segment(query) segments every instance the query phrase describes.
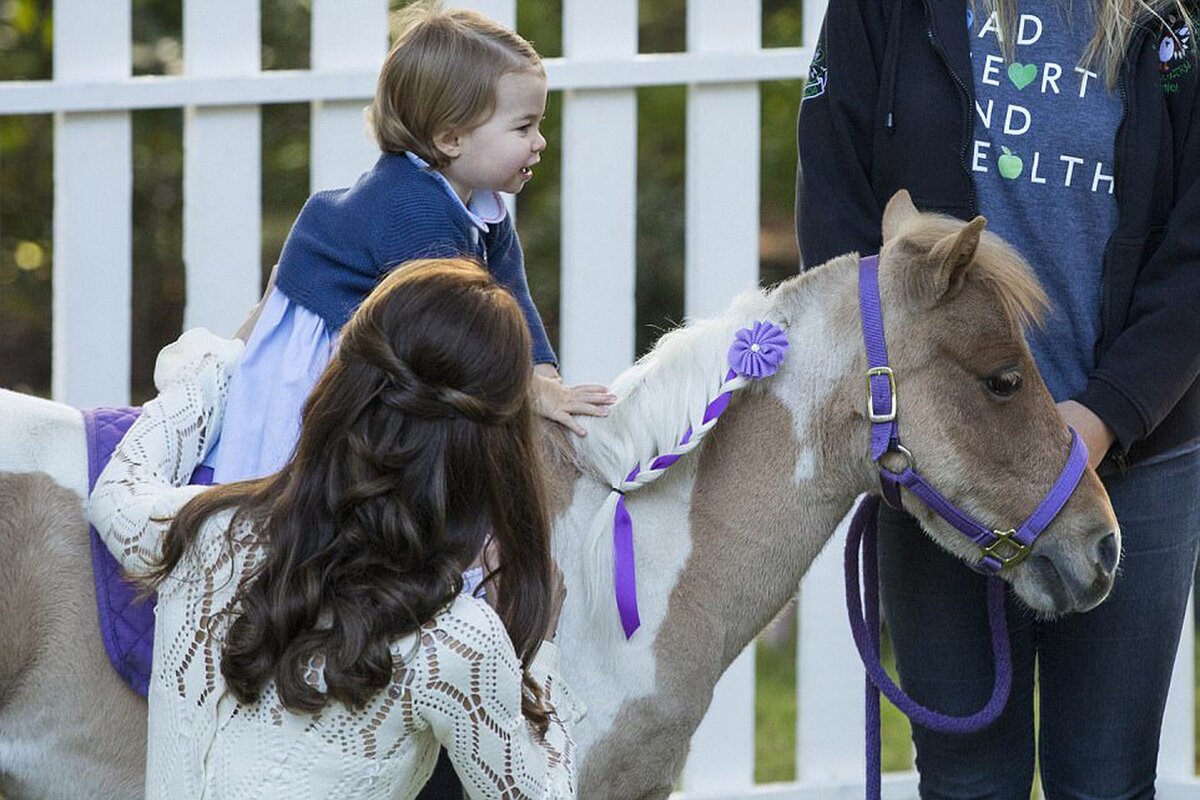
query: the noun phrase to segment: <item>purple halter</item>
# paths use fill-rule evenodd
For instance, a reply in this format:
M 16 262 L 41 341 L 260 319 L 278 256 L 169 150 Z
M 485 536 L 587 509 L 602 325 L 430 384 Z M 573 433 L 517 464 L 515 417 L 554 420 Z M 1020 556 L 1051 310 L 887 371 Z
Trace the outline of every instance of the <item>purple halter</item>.
M 1079 481 L 1087 464 L 1087 448 L 1073 429 L 1071 449 L 1066 463 L 1052 488 L 1033 513 L 1017 529 L 997 530 L 980 523 L 941 495 L 916 469 L 914 456 L 901 444 L 898 421 L 895 377 L 888 361 L 878 287 L 878 255 L 861 259 L 859 270 L 859 293 L 863 333 L 868 362 L 867 379 L 868 387 L 867 410 L 872 427 L 871 460 L 879 464 L 882 495 L 889 505 L 900 509 L 900 487 L 906 488 L 937 514 L 982 550 L 979 569 L 994 575 L 1005 566 L 1017 563 L 1027 556 L 1033 543 L 1065 505 Z M 879 462 L 890 451 L 903 456 L 908 465 L 900 472 L 892 472 Z
M 1013 678 L 1004 607 L 1004 584 L 996 575 L 1004 567 L 1017 563 L 1027 556 L 1033 544 L 1066 503 L 1078 483 L 1087 464 L 1087 449 L 1073 428 L 1071 451 L 1060 475 L 1037 509 L 1018 528 L 1001 531 L 981 524 L 936 491 L 917 471 L 913 455 L 901 443 L 898 425 L 896 383 L 888 361 L 878 286 L 878 256 L 870 256 L 859 261 L 859 298 L 867 360 L 867 413 L 872 426 L 871 459 L 879 465 L 881 492 L 886 503 L 900 509 L 900 488 L 908 489 L 928 507 L 982 550 L 976 569 L 989 575 L 988 610 L 995 664 L 995 684 L 992 696 L 982 710 L 963 718 L 944 715 L 917 704 L 890 680 L 879 661 L 878 583 L 875 550 L 875 523 L 879 497 L 865 497 L 852 521 L 846 547 L 847 606 L 854 640 L 867 672 L 866 699 L 867 798 L 880 799 L 880 689 L 915 723 L 939 732 L 962 733 L 980 730 L 995 721 L 1006 705 Z M 895 473 L 882 465 L 881 458 L 892 451 L 903 456 L 907 466 Z M 860 599 L 858 554 L 860 543 L 864 550 L 863 575 L 866 591 L 865 609 Z

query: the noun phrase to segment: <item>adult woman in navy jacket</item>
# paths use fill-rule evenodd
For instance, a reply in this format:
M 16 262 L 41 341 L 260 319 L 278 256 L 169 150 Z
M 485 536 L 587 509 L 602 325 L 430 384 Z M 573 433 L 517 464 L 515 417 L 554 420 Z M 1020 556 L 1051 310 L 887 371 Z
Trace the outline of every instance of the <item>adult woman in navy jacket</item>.
M 1094 611 L 1058 620 L 1038 620 L 1010 601 L 1016 676 L 1009 708 L 993 727 L 961 738 L 914 730 L 922 797 L 1029 797 L 1036 745 L 1048 797 L 1153 797 L 1157 748 L 1166 693 L 1200 540 L 1200 258 L 1200 67 L 1195 56 L 1196 6 L 1167 0 L 1149 8 L 1133 0 L 993 0 L 972 6 L 962 0 L 830 0 L 801 107 L 796 216 L 803 262 L 812 267 L 844 251 L 878 252 L 882 208 L 894 191 L 907 188 L 920 208 L 968 219 L 979 212 L 1030 261 L 1055 305 L 1043 329 L 1029 335 L 1035 359 L 1065 418 L 1080 431 L 1113 501 L 1124 537 L 1121 572 L 1110 598 Z M 976 711 L 990 695 L 992 672 L 982 579 L 933 547 L 907 515 L 885 509 L 880 518 L 884 607 L 904 687 L 919 700 L 952 714 Z M 1041 692 L 1040 740 L 1034 742 L 1032 702 L 1035 660 Z

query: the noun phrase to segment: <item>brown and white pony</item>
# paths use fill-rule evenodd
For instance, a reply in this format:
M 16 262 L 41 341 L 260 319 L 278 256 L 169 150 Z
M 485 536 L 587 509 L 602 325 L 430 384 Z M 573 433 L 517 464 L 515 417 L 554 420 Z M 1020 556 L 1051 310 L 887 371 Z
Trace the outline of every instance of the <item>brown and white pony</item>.
M 866 369 L 857 301 L 857 256 L 851 253 L 765 291 L 740 296 L 722 317 L 690 324 L 663 337 L 653 351 L 611 384 L 620 399 L 608 418 L 591 421 L 584 440 L 547 428 L 545 437 L 555 508 L 554 552 L 570 588 L 558 635 L 567 677 L 590 711 L 576 732 L 582 760 L 579 796 L 586 798 L 664 798 L 670 793 L 720 674 L 796 591 L 801 577 L 859 494 L 876 490 L 876 467 L 870 462 L 864 376 Z M 1014 527 L 1028 516 L 1055 480 L 1067 457 L 1070 437 L 1023 344 L 1023 326 L 1045 303 L 1027 267 L 1001 240 L 957 220 L 917 212 L 903 192 L 885 210 L 880 290 L 904 438 L 926 477 L 955 504 L 997 527 Z M 0 392 L 0 470 L 49 472 L 49 476 L 0 475 L 0 691 L 0 791 L 10 797 L 139 796 L 145 708 L 113 675 L 96 636 L 81 488 L 86 463 L 78 414 L 55 404 Z M 610 489 L 634 467 L 672 449 L 711 401 L 728 368 L 725 358 L 735 331 L 761 318 L 786 328 L 791 347 L 777 375 L 742 389 L 701 446 L 625 501 L 634 523 L 641 628 L 626 641 L 613 599 Z M 1023 602 L 1044 616 L 1086 610 L 1106 597 L 1114 572 L 1099 543 L 1118 528 L 1102 486 L 1090 470 L 1058 518 L 1037 541 L 1029 558 L 1001 572 Z M 980 553 L 908 494 L 903 500 L 937 543 L 973 563 Z M 989 393 L 988 377 L 1019 370 L 1025 385 L 1009 398 Z

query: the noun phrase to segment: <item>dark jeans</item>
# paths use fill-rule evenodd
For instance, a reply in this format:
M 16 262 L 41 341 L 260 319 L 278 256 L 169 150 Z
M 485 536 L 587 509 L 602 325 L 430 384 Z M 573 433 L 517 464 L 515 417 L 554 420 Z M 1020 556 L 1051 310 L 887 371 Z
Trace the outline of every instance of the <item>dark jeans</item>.
M 418 795 L 416 800 L 462 800 L 465 794 L 446 750 L 442 747 L 439 751 L 437 764 L 429 780 Z
M 1156 463 L 1136 466 L 1124 475 L 1101 472 L 1122 530 L 1122 555 L 1117 579 L 1109 598 L 1093 611 L 1041 622 L 1010 593 L 1007 607 L 1013 650 L 1014 680 L 1009 704 L 998 722 L 980 733 L 959 736 L 939 734 L 913 726 L 921 797 L 1029 799 L 1035 760 L 1033 696 L 1036 660 L 1040 699 L 1040 735 L 1037 743 L 1043 793 L 1049 798 L 1153 798 L 1161 719 L 1200 541 L 1200 449 Z M 985 579 L 934 545 L 909 516 L 883 506 L 880 516 L 880 571 L 885 619 L 892 637 L 903 686 L 917 701 L 949 714 L 973 713 L 990 697 L 994 674 L 986 616 Z

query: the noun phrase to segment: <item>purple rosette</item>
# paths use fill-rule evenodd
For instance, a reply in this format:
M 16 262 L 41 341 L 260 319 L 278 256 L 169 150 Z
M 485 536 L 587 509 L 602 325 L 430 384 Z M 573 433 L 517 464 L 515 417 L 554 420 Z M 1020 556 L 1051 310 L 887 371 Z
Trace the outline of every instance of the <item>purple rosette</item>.
M 744 377 L 758 380 L 775 374 L 785 357 L 789 345 L 786 334 L 781 328 L 769 322 L 763 321 L 755 321 L 752 326 L 738 330 L 728 356 L 729 365 L 734 372 Z

